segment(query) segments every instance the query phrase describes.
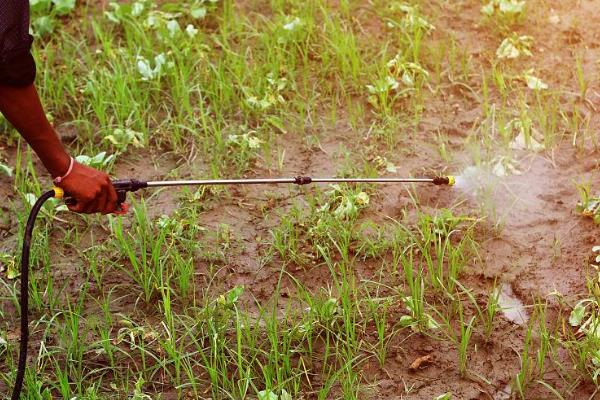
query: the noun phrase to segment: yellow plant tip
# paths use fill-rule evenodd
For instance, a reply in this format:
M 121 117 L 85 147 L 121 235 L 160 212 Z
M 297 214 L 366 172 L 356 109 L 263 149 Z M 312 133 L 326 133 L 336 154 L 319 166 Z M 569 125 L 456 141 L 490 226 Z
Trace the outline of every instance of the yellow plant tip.
M 53 188 L 54 192 L 54 198 L 59 199 L 63 199 L 64 197 L 64 191 L 63 189 L 58 187 L 55 187 Z
M 455 176 L 450 175 L 446 178 L 448 178 L 448 185 L 450 186 L 454 186 L 456 182 L 456 180 Z

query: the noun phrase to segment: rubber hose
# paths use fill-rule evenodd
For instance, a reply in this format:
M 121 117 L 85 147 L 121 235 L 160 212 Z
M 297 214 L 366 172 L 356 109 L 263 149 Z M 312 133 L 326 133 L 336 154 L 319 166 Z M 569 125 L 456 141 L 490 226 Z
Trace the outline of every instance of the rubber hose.
M 49 199 L 55 197 L 55 191 L 51 190 L 42 194 L 33 206 L 30 212 L 25 229 L 22 247 L 22 252 L 20 268 L 20 315 L 20 348 L 17 374 L 12 395 L 11 400 L 19 400 L 23 384 L 27 360 L 28 341 L 29 337 L 28 302 L 29 270 L 30 249 L 33 230 L 37 217 L 44 203 Z

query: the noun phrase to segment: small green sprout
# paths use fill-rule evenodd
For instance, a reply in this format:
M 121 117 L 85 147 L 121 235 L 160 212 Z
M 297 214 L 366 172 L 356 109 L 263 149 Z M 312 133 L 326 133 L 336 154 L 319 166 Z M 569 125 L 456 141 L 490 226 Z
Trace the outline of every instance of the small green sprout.
M 326 213 L 333 209 L 333 215 L 339 219 L 350 219 L 355 218 L 358 214 L 360 209 L 367 207 L 370 199 L 368 194 L 363 191 L 356 191 L 344 186 L 335 184 L 330 186 L 331 190 L 327 193 L 330 200 L 322 206 L 320 207 L 319 212 Z
M 426 313 L 421 309 L 422 303 L 421 304 L 422 299 L 415 299 L 411 296 L 407 296 L 402 299 L 407 309 L 410 313 L 410 315 L 402 315 L 399 320 L 401 326 L 406 327 L 410 327 L 414 330 L 418 330 L 420 328 L 431 330 L 439 329 L 440 326 L 434 318 L 430 314 Z
M 284 77 L 278 77 L 272 73 L 266 75 L 267 86 L 262 94 L 251 94 L 249 89 L 243 89 L 247 94 L 245 102 L 249 109 L 254 111 L 263 113 L 273 108 L 278 105 L 285 104 L 286 102 L 282 94 L 288 86 L 288 80 Z
M 138 56 L 136 65 L 139 72 L 141 76 L 143 81 L 148 81 L 156 79 L 160 77 L 165 70 L 170 69 L 174 67 L 174 63 L 170 61 L 167 61 L 166 55 L 164 53 L 160 53 L 154 57 L 154 67 L 151 66 L 151 62 L 142 56 Z
M 10 254 L 4 253 L 0 253 L 0 273 L 5 273 L 8 280 L 13 280 L 19 277 L 20 273 L 17 267 L 16 262 L 16 258 Z
M 406 61 L 403 55 L 398 54 L 392 59 L 387 62 L 388 74 L 384 77 L 376 81 L 371 85 L 365 85 L 370 95 L 368 101 L 375 107 L 379 109 L 385 109 L 393 104 L 396 99 L 408 96 L 418 90 L 429 77 L 429 73 L 417 63 Z
M 402 55 L 398 54 L 386 64 L 391 74 L 398 79 L 407 87 L 414 87 L 421 81 L 423 81 L 429 78 L 429 73 L 419 64 L 412 62 L 407 62 Z
M 533 43 L 533 39 L 531 36 L 523 35 L 520 36 L 514 33 L 509 37 L 505 38 L 501 43 L 496 52 L 497 59 L 515 59 L 522 56 L 526 56 L 528 57 L 532 56 L 531 49 Z
M 105 136 L 104 140 L 109 142 L 117 149 L 122 152 L 126 150 L 128 146 L 132 145 L 133 147 L 138 148 L 144 147 L 144 137 L 143 133 L 135 131 L 131 129 L 127 128 L 118 128 L 113 130 L 112 134 Z
M 224 294 L 219 295 L 216 301 L 220 305 L 228 307 L 233 307 L 237 303 L 239 299 L 242 295 L 244 291 L 244 286 L 236 286 Z
M 372 161 L 373 165 L 378 169 L 376 170 L 385 171 L 390 173 L 394 173 L 398 172 L 396 167 L 392 162 L 388 161 L 386 157 L 380 156 L 376 156 Z
M 387 25 L 391 28 L 399 28 L 403 31 L 409 32 L 424 31 L 428 33 L 434 30 L 436 28 L 418 13 L 418 8 L 405 3 L 395 2 L 391 2 L 388 9 L 393 13 L 399 13 L 403 14 L 403 18 L 398 22 L 392 19 L 389 19 Z
M 496 14 L 506 15 L 511 16 L 517 16 L 523 13 L 525 5 L 525 0 L 491 0 L 480 9 L 482 13 L 488 16 L 492 16 Z
M 591 192 L 591 187 L 589 183 L 584 183 L 575 185 L 579 194 L 580 199 L 576 206 L 576 211 L 585 217 L 592 218 L 596 224 L 600 224 L 600 194 L 592 195 Z
M 399 83 L 394 77 L 390 76 L 386 76 L 386 77 L 376 81 L 373 85 L 366 85 L 368 90 L 371 95 L 377 95 L 386 94 L 391 91 L 395 90 L 399 87 Z

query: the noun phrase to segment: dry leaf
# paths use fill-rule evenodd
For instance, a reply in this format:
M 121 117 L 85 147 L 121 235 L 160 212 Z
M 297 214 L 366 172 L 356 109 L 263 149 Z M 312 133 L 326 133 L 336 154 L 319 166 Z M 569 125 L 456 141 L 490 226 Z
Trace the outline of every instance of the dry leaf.
M 422 369 L 432 364 L 433 360 L 433 354 L 429 354 L 418 358 L 413 361 L 409 367 L 409 370 L 414 372 L 420 369 Z

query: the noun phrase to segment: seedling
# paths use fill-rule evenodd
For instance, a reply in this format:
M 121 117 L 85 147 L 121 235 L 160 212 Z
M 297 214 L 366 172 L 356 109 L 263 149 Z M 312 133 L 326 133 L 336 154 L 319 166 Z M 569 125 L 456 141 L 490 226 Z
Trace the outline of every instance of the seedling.
M 523 18 L 525 10 L 525 0 L 488 0 L 490 1 L 481 8 L 481 13 L 488 17 L 493 17 L 500 23 L 507 26 L 512 25 L 519 21 Z
M 582 183 L 580 184 L 576 184 L 576 187 L 579 194 L 580 199 L 575 208 L 576 211 L 585 217 L 592 218 L 596 224 L 600 224 L 600 195 L 591 195 L 591 185 L 588 183 Z
M 436 28 L 418 13 L 418 7 L 403 3 L 394 0 L 388 7 L 391 13 L 396 13 L 404 16 L 400 21 L 398 21 L 391 19 L 388 20 L 388 27 L 393 28 L 400 28 L 401 31 L 414 35 L 418 32 L 422 31 L 428 33 Z
M 377 109 L 388 112 L 397 100 L 401 98 L 407 97 L 419 91 L 421 87 L 429 77 L 428 72 L 417 63 L 406 61 L 402 55 L 398 54 L 386 63 L 386 75 L 378 80 L 373 84 L 366 86 L 370 95 L 368 99 L 371 104 Z
M 531 36 L 523 35 L 520 36 L 514 33 L 511 36 L 504 39 L 496 51 L 496 55 L 498 59 L 515 59 L 523 56 L 532 57 L 531 48 L 533 44 L 533 39 Z
M 471 317 L 471 318 L 467 324 L 464 320 L 463 312 L 461 306 L 459 306 L 460 328 L 460 339 L 458 345 L 459 372 L 461 376 L 465 376 L 467 372 L 468 360 L 469 355 L 468 348 L 472 334 L 474 325 L 475 317 Z

